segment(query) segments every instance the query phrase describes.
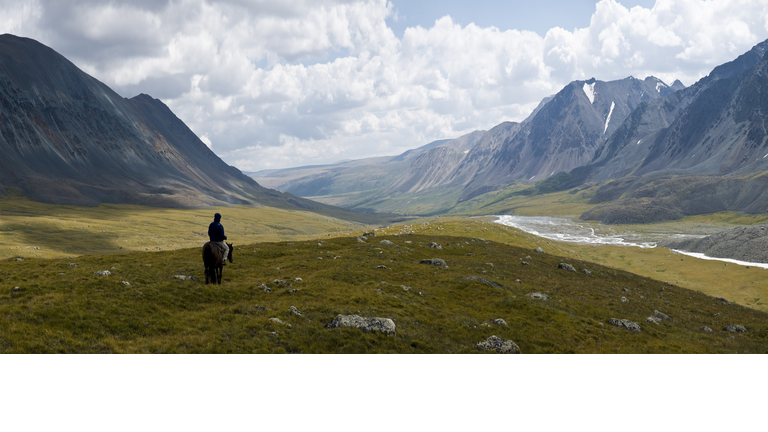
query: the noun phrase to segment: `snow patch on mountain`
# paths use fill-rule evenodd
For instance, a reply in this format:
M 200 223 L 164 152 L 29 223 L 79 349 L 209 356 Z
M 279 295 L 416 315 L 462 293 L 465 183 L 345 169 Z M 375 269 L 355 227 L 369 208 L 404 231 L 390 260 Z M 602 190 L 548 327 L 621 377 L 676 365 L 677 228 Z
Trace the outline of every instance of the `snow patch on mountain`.
M 594 82 L 591 84 L 584 83 L 583 90 L 586 95 L 592 104 L 594 103 L 594 99 L 595 95 L 594 88 L 595 84 Z
M 604 128 L 604 134 L 606 133 L 611 117 L 613 111 L 615 107 L 615 103 L 613 100 L 607 117 L 606 120 Z

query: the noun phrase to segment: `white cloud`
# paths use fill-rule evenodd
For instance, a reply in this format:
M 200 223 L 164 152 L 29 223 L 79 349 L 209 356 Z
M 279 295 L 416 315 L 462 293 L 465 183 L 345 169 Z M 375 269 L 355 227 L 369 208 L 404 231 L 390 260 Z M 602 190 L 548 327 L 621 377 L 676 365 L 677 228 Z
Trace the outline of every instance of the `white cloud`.
M 594 77 L 604 80 L 654 75 L 670 83 L 677 77 L 688 86 L 717 65 L 731 60 L 768 36 L 768 6 L 762 0 L 658 0 L 652 9 L 626 8 L 614 0 L 598 2 L 588 27 L 571 31 L 553 27 L 543 38 L 533 32 L 458 25 L 449 17 L 440 18 L 431 28 L 408 28 L 399 40 L 385 23 L 395 9 L 387 0 L 313 1 L 224 1 L 208 0 L 150 1 L 42 0 L 25 2 L 0 0 L 0 31 L 36 38 L 62 53 L 86 71 L 128 97 L 142 92 L 161 98 L 183 120 L 227 161 L 245 170 L 331 162 L 335 160 L 396 153 L 439 138 L 454 137 L 476 129 L 486 129 L 506 120 L 523 120 L 543 97 L 556 92 L 571 80 Z

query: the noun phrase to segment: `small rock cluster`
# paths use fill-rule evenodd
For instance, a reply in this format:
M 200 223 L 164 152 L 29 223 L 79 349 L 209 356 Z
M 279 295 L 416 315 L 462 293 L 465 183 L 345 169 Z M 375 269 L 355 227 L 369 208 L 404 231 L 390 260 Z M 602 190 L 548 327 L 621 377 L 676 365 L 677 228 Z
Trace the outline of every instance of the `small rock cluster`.
M 534 293 L 530 293 L 527 295 L 533 299 L 542 300 L 546 301 L 552 299 L 548 295 L 538 292 L 532 292 Z
M 571 264 L 565 263 L 559 263 L 558 265 L 558 269 L 560 269 L 571 272 L 576 272 L 577 270 Z
M 419 264 L 425 264 L 443 267 L 443 268 L 447 268 L 448 267 L 446 263 L 443 259 L 437 258 L 434 258 L 430 259 L 422 259 Z
M 394 335 L 396 332 L 396 327 L 394 321 L 388 318 L 369 318 L 356 315 L 337 315 L 326 327 L 331 328 L 350 327 L 359 329 L 368 332 L 380 332 L 389 335 Z
M 520 354 L 521 352 L 519 346 L 512 341 L 508 340 L 493 335 L 488 338 L 476 344 L 476 349 L 483 351 L 495 351 L 504 354 Z
M 640 333 L 641 331 L 639 324 L 625 319 L 621 319 L 611 318 L 608 323 L 617 327 L 626 329 L 634 333 Z
M 747 333 L 748 331 L 744 326 L 738 325 L 727 325 L 721 330 L 733 333 Z

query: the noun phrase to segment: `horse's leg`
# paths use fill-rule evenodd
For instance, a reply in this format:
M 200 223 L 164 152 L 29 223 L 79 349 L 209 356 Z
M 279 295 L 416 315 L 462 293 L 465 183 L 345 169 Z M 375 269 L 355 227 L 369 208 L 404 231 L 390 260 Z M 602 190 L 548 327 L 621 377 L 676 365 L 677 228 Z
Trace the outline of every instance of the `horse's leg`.
M 220 265 L 221 266 L 217 266 L 216 270 L 217 276 L 217 280 L 219 285 L 221 284 L 222 278 L 223 267 Z
M 205 269 L 205 283 L 208 284 L 209 284 L 209 267 L 206 266 Z

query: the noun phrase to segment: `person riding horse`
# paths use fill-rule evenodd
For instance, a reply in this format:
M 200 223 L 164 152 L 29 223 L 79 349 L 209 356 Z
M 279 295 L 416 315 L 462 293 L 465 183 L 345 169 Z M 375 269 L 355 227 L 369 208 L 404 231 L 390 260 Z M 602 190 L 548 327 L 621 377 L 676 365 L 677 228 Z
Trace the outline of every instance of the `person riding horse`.
M 224 241 L 228 238 L 224 233 L 224 228 L 220 222 L 221 216 L 218 212 L 214 216 L 214 220 L 209 226 L 208 233 L 210 241 L 214 243 L 221 249 L 223 253 L 221 261 L 222 265 L 226 265 L 226 260 L 228 256 L 229 252 L 229 248 Z

